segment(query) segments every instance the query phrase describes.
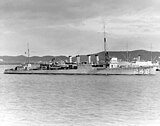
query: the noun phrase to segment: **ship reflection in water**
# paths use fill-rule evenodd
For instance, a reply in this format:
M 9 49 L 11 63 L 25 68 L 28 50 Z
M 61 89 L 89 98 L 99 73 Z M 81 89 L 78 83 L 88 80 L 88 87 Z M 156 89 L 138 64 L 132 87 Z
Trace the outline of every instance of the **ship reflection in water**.
M 0 124 L 3 126 L 159 126 L 160 122 L 160 78 L 160 73 L 158 73 L 154 76 L 86 76 L 80 76 L 74 75 L 75 76 L 58 75 L 54 76 L 42 75 L 22 75 L 20 76 L 16 74 L 12 75 L 2 74 L 3 70 L 1 68 L 0 81 Z

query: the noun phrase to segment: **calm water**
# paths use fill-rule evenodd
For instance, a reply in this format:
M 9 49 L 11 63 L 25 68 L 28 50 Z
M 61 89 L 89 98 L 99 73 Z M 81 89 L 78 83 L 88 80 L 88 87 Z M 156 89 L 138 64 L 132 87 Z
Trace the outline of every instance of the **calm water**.
M 11 67 L 9 66 L 0 66 L 0 125 L 3 126 L 158 126 L 160 123 L 160 72 L 155 76 L 73 76 L 51 75 L 7 75 L 1 74 L 5 67 Z

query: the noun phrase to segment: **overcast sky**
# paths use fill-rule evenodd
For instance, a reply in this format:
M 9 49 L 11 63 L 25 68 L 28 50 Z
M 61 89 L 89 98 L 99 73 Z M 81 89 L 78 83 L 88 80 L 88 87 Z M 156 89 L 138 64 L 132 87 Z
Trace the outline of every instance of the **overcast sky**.
M 103 27 L 104 21 L 106 25 L 107 37 L 107 50 L 127 50 L 127 42 L 128 44 L 128 50 L 141 49 L 151 50 L 151 44 L 152 46 L 152 50 L 160 51 L 160 0 L 0 0 L 0 55 L 24 55 L 24 53 L 27 49 L 27 42 L 29 42 L 31 53 L 31 55 L 40 55 L 38 56 L 47 55 L 69 55 L 86 54 L 99 52 L 103 50 Z

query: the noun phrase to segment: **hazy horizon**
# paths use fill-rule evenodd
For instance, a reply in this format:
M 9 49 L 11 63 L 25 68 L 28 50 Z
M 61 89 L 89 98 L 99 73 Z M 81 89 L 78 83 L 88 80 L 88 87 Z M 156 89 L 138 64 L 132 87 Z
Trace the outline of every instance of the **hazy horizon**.
M 0 56 L 7 55 L 14 55 L 12 56 L 23 55 L 27 50 L 27 43 L 29 43 L 31 52 L 31 56 L 59 55 L 67 55 L 88 54 L 103 51 L 103 31 L 104 31 L 103 27 L 104 23 L 106 24 L 107 40 L 107 50 L 116 51 L 116 50 L 120 51 L 127 50 L 137 50 L 141 49 L 150 51 L 151 50 L 156 51 L 160 51 L 160 35 L 160 10 L 159 8 L 160 4 L 159 0 L 113 0 L 53 0 L 13 0 L 2 0 L 0 3 Z
M 69 56 L 76 57 L 78 55 L 90 55 L 100 53 L 104 51 L 102 49 L 102 51 L 90 53 L 82 54 L 77 54 L 69 55 L 65 54 L 55 55 L 48 54 L 44 55 L 34 55 L 30 54 L 30 57 L 34 57 L 35 56 L 39 57 L 50 56 Z M 19 56 L 23 56 L 28 57 L 28 55 L 26 54 L 20 54 L 18 55 L 0 55 L 0 57 L 7 56 L 14 56 L 12 57 L 16 56 L 15 57 Z M 146 51 L 151 52 L 152 51 L 151 50 L 140 49 L 136 49 L 134 50 L 128 50 L 128 52 L 137 51 Z M 126 52 L 127 54 L 127 50 L 114 50 L 116 51 L 112 50 L 109 50 L 110 54 L 112 52 Z M 158 51 L 155 50 L 153 51 L 152 52 L 160 52 L 160 51 Z

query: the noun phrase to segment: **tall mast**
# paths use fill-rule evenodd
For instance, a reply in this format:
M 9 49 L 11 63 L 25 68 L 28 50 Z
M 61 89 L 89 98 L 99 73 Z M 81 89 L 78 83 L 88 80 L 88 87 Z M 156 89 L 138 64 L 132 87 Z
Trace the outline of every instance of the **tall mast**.
M 29 43 L 27 43 L 27 47 L 28 55 L 28 64 L 30 64 L 30 52 L 29 47 Z
M 107 39 L 106 36 L 105 23 L 104 24 L 104 46 L 105 58 L 105 64 L 107 68 L 109 64 L 108 61 L 109 63 L 109 57 L 106 47 L 106 43 Z
M 106 35 L 105 26 L 105 22 L 104 25 L 104 50 L 106 54 Z

